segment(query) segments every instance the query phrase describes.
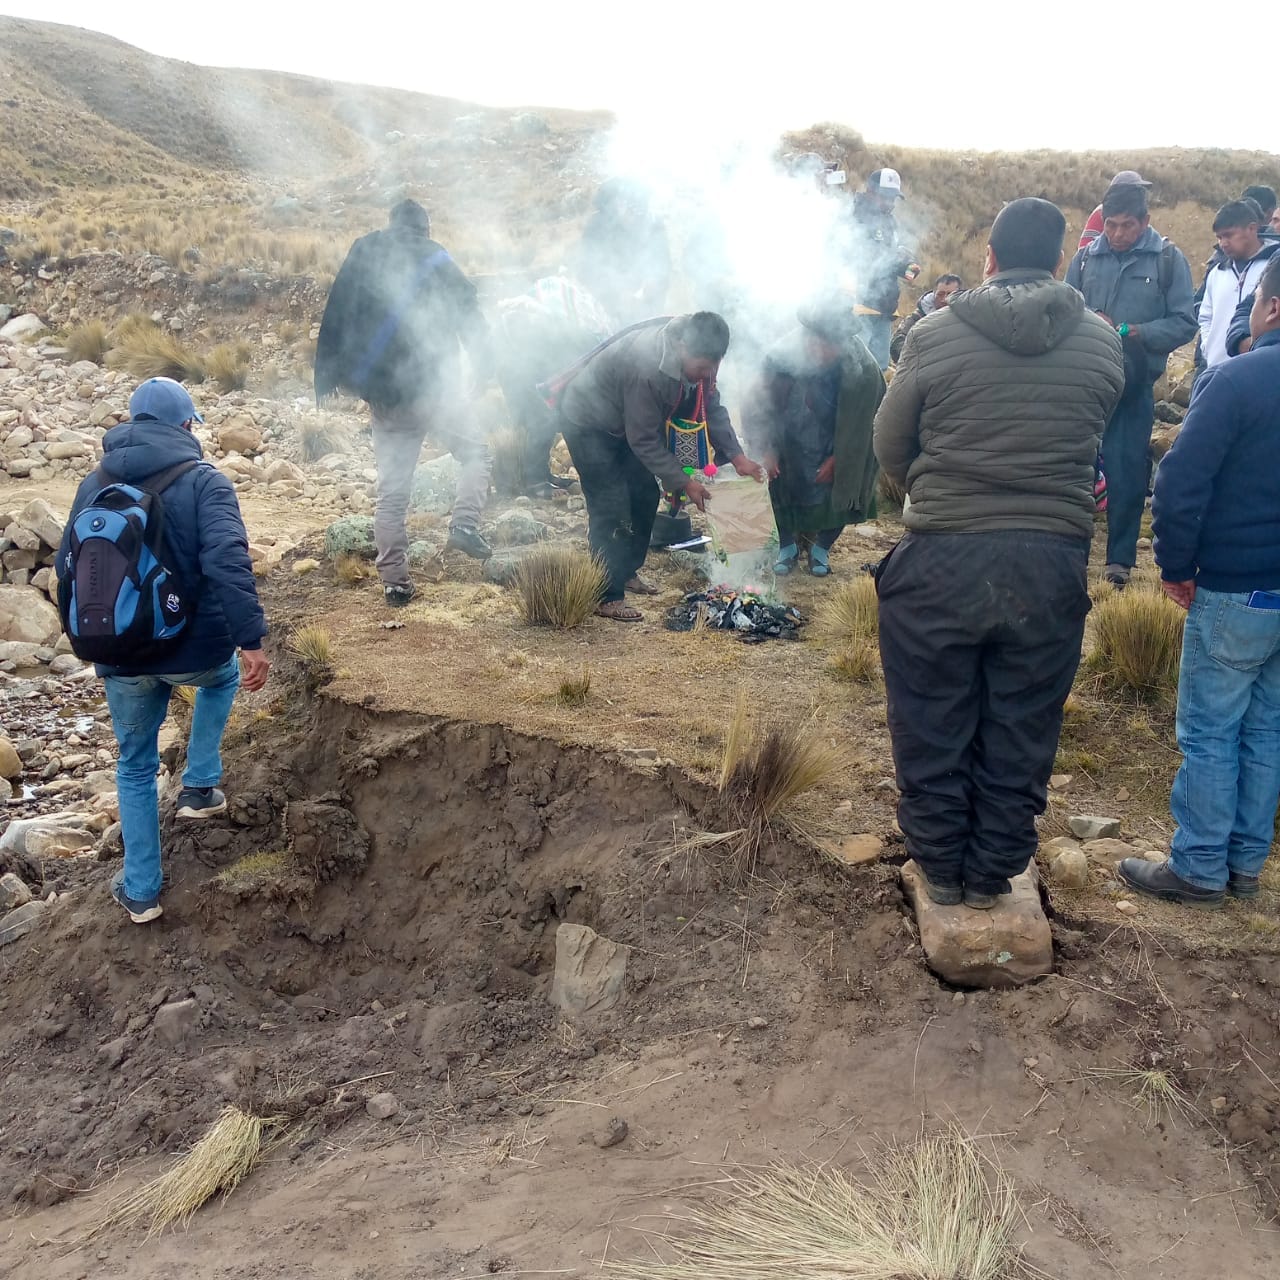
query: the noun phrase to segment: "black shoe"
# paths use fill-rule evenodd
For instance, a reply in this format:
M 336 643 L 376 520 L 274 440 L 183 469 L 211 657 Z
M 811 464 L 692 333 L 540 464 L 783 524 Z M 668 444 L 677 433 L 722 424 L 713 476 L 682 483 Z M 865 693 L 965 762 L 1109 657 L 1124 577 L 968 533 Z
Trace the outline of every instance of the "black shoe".
M 471 558 L 479 560 L 486 560 L 492 556 L 492 549 L 482 536 L 474 529 L 451 528 L 445 547 L 446 550 L 457 550 Z
M 412 601 L 418 593 L 412 583 L 400 585 L 385 585 L 384 590 L 384 599 L 388 606 L 395 607 L 403 607 Z
M 1129 584 L 1131 576 L 1131 568 L 1115 563 L 1109 563 L 1104 568 L 1104 580 L 1111 584 L 1117 591 L 1123 591 Z
M 552 501 L 560 490 L 548 482 L 533 486 L 525 490 L 525 496 L 539 501 Z
M 204 788 L 184 787 L 180 792 L 177 803 L 177 817 L 189 819 L 206 819 L 226 812 L 227 805 L 224 793 L 213 787 Z
M 991 910 L 998 904 L 1001 895 L 994 893 L 984 893 L 966 887 L 963 894 L 963 902 L 966 907 L 977 910 Z
M 1186 906 L 1207 909 L 1218 909 L 1224 901 L 1224 891 L 1203 888 L 1190 883 L 1173 873 L 1168 862 L 1153 863 L 1140 858 L 1124 858 L 1117 867 L 1120 879 L 1131 888 L 1148 896 Z
M 965 896 L 960 885 L 948 885 L 938 884 L 931 879 L 921 870 L 927 895 L 931 901 L 940 906 L 959 906 Z
M 573 489 L 577 483 L 575 480 L 567 476 L 562 476 L 551 474 L 549 477 L 548 483 L 555 488 L 564 491 L 568 491 Z
M 1244 899 L 1254 898 L 1260 895 L 1260 878 L 1230 871 L 1227 891 L 1231 896 Z

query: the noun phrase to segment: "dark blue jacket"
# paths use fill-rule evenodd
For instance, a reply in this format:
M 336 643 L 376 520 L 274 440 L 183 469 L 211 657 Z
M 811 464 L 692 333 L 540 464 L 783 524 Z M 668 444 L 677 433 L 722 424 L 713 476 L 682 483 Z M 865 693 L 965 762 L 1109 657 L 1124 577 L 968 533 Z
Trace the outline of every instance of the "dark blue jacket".
M 197 602 L 195 617 L 183 639 L 170 653 L 142 668 L 99 668 L 101 674 L 198 673 L 225 663 L 240 648 L 258 648 L 267 631 L 248 552 L 247 535 L 232 482 L 207 461 L 178 477 L 164 492 L 166 562 L 183 583 L 193 588 Z M 202 459 L 201 443 L 188 430 L 151 421 L 121 423 L 106 433 L 103 440 L 104 456 L 99 466 L 111 481 L 137 482 L 184 461 Z M 80 485 L 73 504 L 72 519 L 101 487 L 101 480 L 92 473 Z M 68 550 L 71 523 L 69 519 L 59 558 L 60 565 Z
M 1226 347 L 1229 358 L 1240 354 L 1240 343 L 1250 335 L 1250 317 L 1255 297 L 1251 294 L 1241 300 L 1235 311 L 1227 334 Z
M 1138 340 L 1125 340 L 1126 385 L 1131 389 L 1144 383 L 1151 384 L 1164 373 L 1169 352 L 1195 338 L 1197 328 L 1190 268 L 1183 254 L 1149 226 L 1135 245 L 1123 253 L 1113 252 L 1105 235 L 1101 235 L 1074 255 L 1064 280 L 1082 292 L 1089 309 L 1106 314 L 1113 323 L 1141 326 Z M 1168 290 L 1160 289 L 1162 252 L 1168 255 Z
M 1209 368 L 1197 381 L 1188 413 L 1175 443 L 1160 464 L 1152 503 L 1155 558 L 1166 581 L 1195 581 L 1208 590 L 1221 592 L 1280 591 L 1280 396 L 1280 330 L 1260 336 L 1251 351 Z

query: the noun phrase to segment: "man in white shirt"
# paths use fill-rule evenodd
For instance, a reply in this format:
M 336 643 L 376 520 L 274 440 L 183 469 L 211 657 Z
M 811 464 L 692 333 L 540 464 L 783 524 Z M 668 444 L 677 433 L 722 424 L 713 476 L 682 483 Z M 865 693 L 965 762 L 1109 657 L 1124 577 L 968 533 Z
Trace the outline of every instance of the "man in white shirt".
M 1203 298 L 1198 318 L 1203 356 L 1209 368 L 1228 359 L 1227 337 L 1234 314 L 1243 299 L 1252 295 L 1271 256 L 1280 249 L 1280 242 L 1260 237 L 1257 207 L 1250 201 L 1238 200 L 1222 206 L 1215 218 L 1213 226 L 1223 260 L 1208 270 Z

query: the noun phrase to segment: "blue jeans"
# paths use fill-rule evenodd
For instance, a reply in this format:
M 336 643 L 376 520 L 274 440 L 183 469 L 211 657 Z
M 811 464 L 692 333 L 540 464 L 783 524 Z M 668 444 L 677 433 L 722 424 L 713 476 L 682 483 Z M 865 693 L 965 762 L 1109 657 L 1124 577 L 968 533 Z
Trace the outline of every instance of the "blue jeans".
M 1184 757 L 1172 787 L 1171 811 L 1177 827 L 1171 846 L 1171 869 L 1183 879 L 1206 889 L 1225 888 L 1230 872 L 1253 877 L 1260 873 L 1271 847 L 1280 788 L 1280 611 L 1248 608 L 1248 593 L 1221 593 L 1198 589 L 1185 624 L 1177 713 L 1177 740 Z
M 1135 389 L 1126 388 L 1104 431 L 1101 448 L 1107 485 L 1107 542 L 1106 563 L 1133 567 L 1136 562 L 1136 549 L 1145 502 L 1149 465 L 1149 451 L 1154 418 L 1154 400 L 1152 387 L 1148 384 Z
M 120 751 L 116 777 L 124 848 L 124 893 L 131 899 L 144 902 L 158 897 L 163 882 L 157 786 L 159 730 L 167 713 L 173 687 L 194 685 L 198 690 L 194 705 L 183 786 L 202 788 L 214 786 L 222 779 L 220 745 L 240 678 L 239 660 L 233 655 L 224 665 L 201 672 L 134 676 L 107 676 L 104 680 L 106 697 Z
M 886 370 L 890 362 L 890 349 L 893 326 L 893 316 L 862 316 L 863 329 L 862 336 L 864 343 L 876 361 L 882 373 Z

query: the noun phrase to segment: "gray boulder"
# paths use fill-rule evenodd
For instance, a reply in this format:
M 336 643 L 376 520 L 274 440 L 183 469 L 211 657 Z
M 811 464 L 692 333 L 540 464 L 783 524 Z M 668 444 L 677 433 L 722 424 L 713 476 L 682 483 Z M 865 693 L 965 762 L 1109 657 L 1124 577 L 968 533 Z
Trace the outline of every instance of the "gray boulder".
M 352 515 L 343 517 L 329 525 L 324 534 L 324 550 L 327 557 L 332 560 L 344 554 L 352 554 L 368 559 L 376 558 L 376 548 L 373 529 L 373 518 L 369 516 Z

